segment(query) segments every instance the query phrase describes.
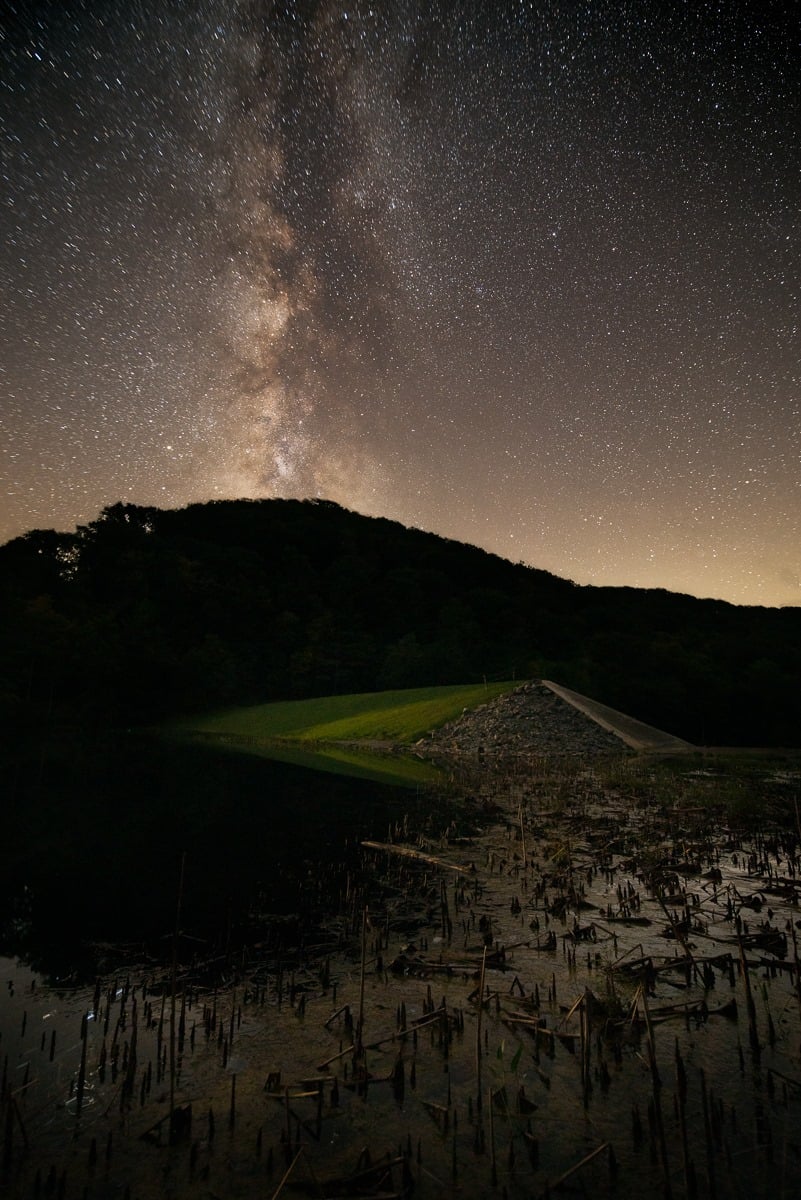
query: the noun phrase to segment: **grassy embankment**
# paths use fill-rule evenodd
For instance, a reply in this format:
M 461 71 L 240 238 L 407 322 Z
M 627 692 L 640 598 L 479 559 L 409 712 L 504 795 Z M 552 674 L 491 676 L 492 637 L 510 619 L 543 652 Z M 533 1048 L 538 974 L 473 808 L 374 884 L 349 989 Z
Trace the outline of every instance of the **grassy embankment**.
M 461 715 L 464 710 L 477 707 L 520 685 L 518 680 L 499 683 L 448 686 L 317 698 L 245 707 L 183 719 L 171 726 L 179 735 L 202 736 L 218 741 L 231 749 L 325 770 L 411 786 L 438 779 L 437 769 L 419 759 L 375 752 L 382 745 L 409 746 L 432 730 Z

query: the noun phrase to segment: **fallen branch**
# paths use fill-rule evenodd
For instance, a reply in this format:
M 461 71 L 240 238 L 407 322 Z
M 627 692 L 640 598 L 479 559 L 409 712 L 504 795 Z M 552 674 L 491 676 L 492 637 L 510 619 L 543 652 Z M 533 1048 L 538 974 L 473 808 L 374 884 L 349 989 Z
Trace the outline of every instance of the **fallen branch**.
M 441 868 L 451 870 L 466 875 L 474 874 L 474 868 L 467 868 L 453 864 L 429 854 L 407 847 L 367 840 L 362 840 L 361 845 L 365 847 L 421 861 Z

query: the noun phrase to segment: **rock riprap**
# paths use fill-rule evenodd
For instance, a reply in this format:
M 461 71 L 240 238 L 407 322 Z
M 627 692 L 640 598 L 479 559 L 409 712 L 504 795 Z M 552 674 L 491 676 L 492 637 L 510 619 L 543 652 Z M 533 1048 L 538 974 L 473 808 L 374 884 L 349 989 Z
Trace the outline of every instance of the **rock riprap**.
M 435 755 L 479 757 L 483 755 L 498 757 L 525 755 L 572 755 L 591 756 L 629 753 L 630 747 L 622 736 L 597 723 L 596 719 L 557 694 L 542 681 L 532 681 L 476 709 L 465 711 L 461 717 L 443 726 L 417 744 L 417 751 Z

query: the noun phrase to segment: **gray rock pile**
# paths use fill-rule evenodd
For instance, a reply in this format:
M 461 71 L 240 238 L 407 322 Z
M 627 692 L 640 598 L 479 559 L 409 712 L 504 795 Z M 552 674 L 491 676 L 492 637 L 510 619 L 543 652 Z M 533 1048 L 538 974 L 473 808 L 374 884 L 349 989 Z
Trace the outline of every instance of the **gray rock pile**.
M 481 707 L 467 711 L 458 719 L 445 725 L 417 743 L 417 752 L 444 757 L 499 758 L 539 755 L 544 756 L 560 755 L 593 756 L 628 753 L 628 748 L 619 737 L 605 729 L 539 682 L 529 682 Z

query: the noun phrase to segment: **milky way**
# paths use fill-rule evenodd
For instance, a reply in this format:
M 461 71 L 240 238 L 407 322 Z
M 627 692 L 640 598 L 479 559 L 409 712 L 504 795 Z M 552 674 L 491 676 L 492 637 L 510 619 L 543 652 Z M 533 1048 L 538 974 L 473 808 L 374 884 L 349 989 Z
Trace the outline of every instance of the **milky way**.
M 115 500 L 166 506 L 229 496 L 320 496 L 479 545 L 585 583 L 656 586 L 749 603 L 801 603 L 801 347 L 799 343 L 801 39 L 790 5 L 725 3 L 245 3 L 13 3 L 2 44 L 3 246 L 1 391 L 3 539 L 37 526 L 75 527 Z

